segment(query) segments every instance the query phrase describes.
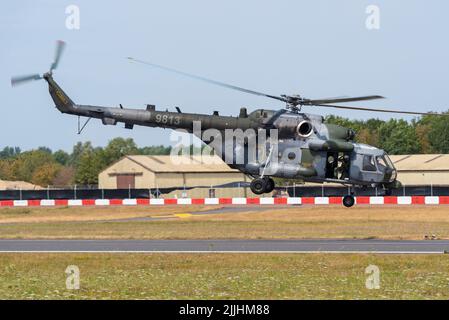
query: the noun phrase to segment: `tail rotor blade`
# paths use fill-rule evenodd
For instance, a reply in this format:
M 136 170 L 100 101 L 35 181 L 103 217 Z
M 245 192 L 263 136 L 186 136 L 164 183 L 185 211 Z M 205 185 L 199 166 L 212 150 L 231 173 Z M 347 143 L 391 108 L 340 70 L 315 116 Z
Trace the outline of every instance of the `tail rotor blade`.
M 56 69 L 58 65 L 62 54 L 66 45 L 64 41 L 58 40 L 56 44 L 56 48 L 54 61 L 51 66 L 50 69 L 50 71 L 52 71 Z
M 24 83 L 36 80 L 38 80 L 42 79 L 42 76 L 38 74 L 33 74 L 31 75 L 20 76 L 12 77 L 11 80 L 11 84 L 12 86 L 16 86 Z

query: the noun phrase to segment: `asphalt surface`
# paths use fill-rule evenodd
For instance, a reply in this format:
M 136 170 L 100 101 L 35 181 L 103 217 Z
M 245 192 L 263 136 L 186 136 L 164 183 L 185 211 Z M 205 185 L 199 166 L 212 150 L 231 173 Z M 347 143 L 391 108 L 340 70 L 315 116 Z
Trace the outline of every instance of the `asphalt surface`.
M 0 240 L 0 252 L 130 252 L 251 252 L 285 252 L 289 253 L 299 252 L 360 253 L 444 253 L 447 249 L 449 253 L 449 241 L 441 240 L 417 241 L 363 240 Z

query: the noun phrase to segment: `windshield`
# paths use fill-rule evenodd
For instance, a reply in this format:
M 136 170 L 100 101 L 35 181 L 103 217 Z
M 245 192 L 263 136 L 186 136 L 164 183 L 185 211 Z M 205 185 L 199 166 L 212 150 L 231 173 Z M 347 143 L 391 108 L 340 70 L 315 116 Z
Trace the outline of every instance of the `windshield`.
M 387 167 L 387 164 L 384 158 L 385 157 L 376 157 L 377 164 L 378 170 L 384 172 Z
M 395 168 L 391 160 L 388 156 L 389 155 L 384 155 L 383 158 L 385 161 L 388 167 L 392 169 L 396 169 Z
M 385 156 L 377 156 L 376 159 L 377 167 L 379 171 L 385 172 L 387 168 L 394 169 L 394 166 L 390 159 L 387 155 L 383 155 Z
M 386 155 L 380 156 L 364 155 L 363 160 L 363 170 L 366 171 L 376 171 L 385 172 L 387 168 L 390 169 L 394 170 L 395 169 L 393 164 L 389 157 Z

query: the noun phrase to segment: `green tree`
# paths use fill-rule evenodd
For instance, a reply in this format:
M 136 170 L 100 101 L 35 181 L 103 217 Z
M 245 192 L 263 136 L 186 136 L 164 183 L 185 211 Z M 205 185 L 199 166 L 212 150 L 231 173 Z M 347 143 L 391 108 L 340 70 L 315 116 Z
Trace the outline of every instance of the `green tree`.
M 427 135 L 424 135 L 423 139 L 427 139 L 431 147 L 431 151 L 434 153 L 442 153 L 444 154 L 449 153 L 449 116 L 424 116 L 417 122 L 418 126 L 426 126 L 428 130 L 427 131 Z M 449 114 L 447 111 L 446 114 Z
M 62 167 L 61 165 L 55 162 L 51 163 L 47 163 L 37 168 L 34 172 L 32 176 L 31 181 L 32 183 L 37 185 L 44 186 L 52 185 L 55 178 L 61 169 Z
M 45 151 L 41 150 L 31 150 L 33 151 L 22 152 L 13 162 L 11 168 L 11 178 L 15 180 L 21 180 L 31 182 L 33 176 L 36 170 L 45 164 L 54 163 L 52 155 Z
M 0 159 L 5 159 L 14 158 L 18 156 L 21 152 L 21 149 L 18 147 L 12 147 L 6 146 L 8 147 L 4 147 L 2 151 L 0 151 Z
M 0 180 L 13 180 L 12 171 L 13 160 L 9 159 L 1 159 L 0 162 Z
M 161 145 L 157 146 L 148 146 L 141 148 L 138 149 L 138 154 L 145 155 L 169 155 L 171 151 L 171 146 L 166 146 Z
M 54 160 L 58 163 L 65 166 L 66 165 L 68 165 L 70 160 L 70 155 L 66 152 L 62 150 L 59 150 L 55 152 L 54 151 L 53 156 Z
M 52 154 L 52 150 L 49 148 L 45 146 L 41 146 L 36 150 L 40 151 L 50 154 Z
M 73 166 L 76 167 L 78 166 L 81 155 L 85 152 L 92 152 L 94 148 L 93 147 L 90 141 L 88 141 L 84 143 L 78 142 L 74 145 L 68 164 Z
M 420 152 L 420 144 L 413 125 L 404 120 L 392 119 L 387 122 L 383 123 L 379 128 L 379 147 L 383 149 L 387 152 L 391 154 L 414 154 Z
M 78 163 L 75 174 L 75 183 L 85 185 L 93 185 L 98 183 L 98 174 L 106 167 L 104 151 L 100 147 L 95 149 L 87 149 L 79 156 Z
M 107 165 L 111 164 L 115 162 L 121 158 L 126 155 L 133 155 L 138 154 L 138 150 L 137 146 L 132 138 L 125 139 L 120 137 L 113 139 L 109 141 L 108 145 L 104 149 L 104 161 Z

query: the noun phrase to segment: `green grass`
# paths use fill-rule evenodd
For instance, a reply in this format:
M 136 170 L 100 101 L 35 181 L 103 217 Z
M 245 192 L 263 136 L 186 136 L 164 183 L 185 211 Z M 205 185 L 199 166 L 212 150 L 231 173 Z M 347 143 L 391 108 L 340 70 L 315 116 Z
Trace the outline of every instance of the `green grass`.
M 449 223 L 443 222 L 428 223 L 408 221 L 372 221 L 368 223 L 363 221 L 251 221 L 210 221 L 191 219 L 179 219 L 175 220 L 151 221 L 107 222 L 66 222 L 6 224 L 0 225 L 0 238 L 33 239 L 182 239 L 288 239 L 315 238 L 355 238 L 362 239 L 369 238 L 392 239 L 424 239 L 424 236 L 433 234 L 442 239 L 449 238 Z
M 392 255 L 318 254 L 0 254 L 0 299 L 204 299 L 449 299 L 449 258 L 445 255 Z M 64 272 L 68 265 L 76 265 L 80 268 L 81 290 L 67 290 L 65 286 L 66 276 Z M 376 264 L 380 269 L 380 290 L 368 290 L 365 286 L 365 268 L 371 264 Z
M 269 210 L 259 211 L 254 207 L 248 207 L 248 212 L 231 212 L 218 214 L 182 215 L 186 213 L 208 210 L 215 207 L 202 206 L 132 207 L 116 207 L 78 208 L 0 208 L 0 238 L 59 239 L 114 239 L 260 239 L 347 238 L 414 239 L 423 239 L 431 234 L 441 239 L 449 239 L 449 218 L 447 206 L 392 206 L 378 207 L 360 206 L 349 210 L 340 206 L 273 207 Z M 148 218 L 163 216 L 173 218 L 164 220 L 144 220 Z

